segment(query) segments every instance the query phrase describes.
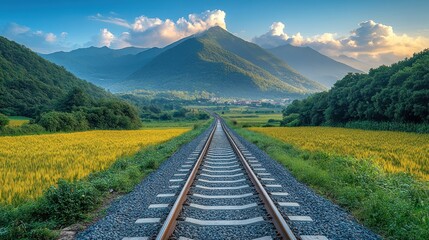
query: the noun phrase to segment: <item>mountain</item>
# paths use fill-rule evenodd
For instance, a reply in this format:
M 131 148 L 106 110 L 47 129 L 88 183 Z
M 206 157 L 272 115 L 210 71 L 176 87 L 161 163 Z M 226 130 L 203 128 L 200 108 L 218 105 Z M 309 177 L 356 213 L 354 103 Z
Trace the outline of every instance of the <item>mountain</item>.
M 334 60 L 324 55 L 309 47 L 298 47 L 287 44 L 285 45 L 273 48 L 267 50 L 274 55 L 285 62 L 293 68 L 300 72 L 303 75 L 308 78 L 316 81 L 330 88 L 338 80 L 343 78 L 348 72 L 359 73 L 363 72 L 340 62 Z
M 368 72 L 371 67 L 371 66 L 368 65 L 354 58 L 346 56 L 347 55 L 340 55 L 336 57 L 333 58 L 337 61 L 348 65 L 358 69 L 360 69 L 364 71 Z
M 243 40 L 218 27 L 213 27 L 206 31 L 187 38 L 168 46 L 165 50 L 123 81 L 114 85 L 122 90 L 132 90 L 136 89 L 159 90 L 206 91 L 214 93 L 219 96 L 256 98 L 265 97 L 282 97 L 326 90 L 324 86 L 306 78 L 279 59 L 255 44 Z
M 80 78 L 84 79 L 103 87 L 109 89 L 111 84 L 124 79 L 142 66 L 147 62 L 160 53 L 163 50 L 159 48 L 152 48 L 150 49 L 130 47 L 121 49 L 111 49 L 107 47 L 103 47 L 99 48 L 95 47 L 77 49 L 69 52 L 59 52 L 48 54 L 40 54 L 41 56 L 50 61 L 66 68 Z
M 65 96 L 72 89 L 79 88 L 90 95 L 96 98 L 100 98 L 110 96 L 108 93 L 92 84 L 77 78 L 63 68 L 52 63 L 44 59 L 25 47 L 0 36 L 0 112 L 10 115 L 14 115 L 33 116 L 41 110 L 53 106 L 57 101 Z

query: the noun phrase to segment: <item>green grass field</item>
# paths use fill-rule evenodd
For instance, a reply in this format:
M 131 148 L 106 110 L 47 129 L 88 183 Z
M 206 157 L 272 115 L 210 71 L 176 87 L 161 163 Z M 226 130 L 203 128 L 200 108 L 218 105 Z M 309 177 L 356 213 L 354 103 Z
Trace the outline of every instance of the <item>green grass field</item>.
M 190 121 L 185 120 L 183 121 L 155 121 L 147 122 L 143 121 L 143 124 L 142 129 L 154 129 L 173 128 L 186 128 L 193 127 L 196 125 L 204 124 L 210 121 L 212 121 L 212 118 L 208 120 Z
M 9 118 L 9 122 L 8 126 L 15 127 L 17 127 L 29 122 L 31 119 L 26 117 L 18 116 L 9 116 L 11 117 L 7 117 Z
M 275 126 L 279 126 L 280 122 L 282 119 L 282 113 L 247 113 L 228 111 L 230 112 L 224 112 L 224 114 L 221 113 L 223 112 L 218 112 L 219 115 L 224 118 L 231 121 L 234 125 L 238 125 L 246 127 L 255 126 L 262 126 L 266 125 L 271 118 L 275 122 L 271 122 L 270 125 Z

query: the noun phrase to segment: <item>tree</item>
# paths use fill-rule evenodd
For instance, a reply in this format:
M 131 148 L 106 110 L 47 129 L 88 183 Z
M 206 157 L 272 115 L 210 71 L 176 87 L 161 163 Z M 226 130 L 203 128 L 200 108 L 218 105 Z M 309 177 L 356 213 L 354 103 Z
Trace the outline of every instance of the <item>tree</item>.
M 9 124 L 9 118 L 5 115 L 0 113 L 0 129 Z
M 91 104 L 91 100 L 89 95 L 80 88 L 73 88 L 60 102 L 58 107 L 57 110 L 62 111 L 71 112 L 74 108 L 88 106 Z
M 60 112 L 53 111 L 43 114 L 38 122 L 38 123 L 48 131 L 54 132 L 61 131 L 80 131 L 89 129 L 89 124 L 83 112 L 76 112 L 72 113 Z
M 345 123 L 355 121 L 362 121 L 412 123 L 429 123 L 429 48 L 421 53 L 415 54 L 412 58 L 404 60 L 390 66 L 382 66 L 376 69 L 371 69 L 368 74 L 349 74 L 335 84 L 332 89 L 325 93 L 321 93 L 315 94 L 303 100 L 296 100 L 285 109 L 283 111 L 284 119 L 292 114 L 299 114 L 299 125 L 313 125 Z M 283 122 L 290 122 L 290 117 Z

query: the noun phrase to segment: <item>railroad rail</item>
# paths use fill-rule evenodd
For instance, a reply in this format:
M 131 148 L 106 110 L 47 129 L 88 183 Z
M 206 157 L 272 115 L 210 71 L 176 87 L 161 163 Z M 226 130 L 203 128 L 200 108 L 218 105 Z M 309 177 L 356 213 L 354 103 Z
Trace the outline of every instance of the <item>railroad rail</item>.
M 155 239 L 161 240 L 171 238 L 175 231 L 178 224 L 180 215 L 184 208 L 190 192 L 196 181 L 200 178 L 200 180 L 212 183 L 231 183 L 235 180 L 226 181 L 206 180 L 201 176 L 216 178 L 216 176 L 226 176 L 220 174 L 231 173 L 236 173 L 229 176 L 237 175 L 238 172 L 246 173 L 248 178 L 252 184 L 251 186 L 217 187 L 206 187 L 214 192 L 218 190 L 223 193 L 226 190 L 231 190 L 245 188 L 253 188 L 257 193 L 260 202 L 249 204 L 241 207 L 263 205 L 268 215 L 265 219 L 263 217 L 241 220 L 232 220 L 228 221 L 227 219 L 206 221 L 198 221 L 198 219 L 188 217 L 184 220 L 202 225 L 210 226 L 227 225 L 242 225 L 263 220 L 269 222 L 268 224 L 274 225 L 276 233 L 274 234 L 276 238 L 287 239 L 293 240 L 297 239 L 263 185 L 242 151 L 234 140 L 224 123 L 218 118 L 215 124 L 185 183 L 158 234 Z M 192 206 L 196 206 L 203 209 L 239 209 L 239 206 L 209 206 L 191 203 Z M 221 141 L 226 139 L 229 144 L 223 143 L 223 147 L 216 146 L 212 146 L 213 138 L 218 137 L 217 145 Z M 213 174 L 218 173 L 218 175 L 200 174 L 198 173 L 204 170 Z M 235 197 L 234 195 L 210 195 L 227 198 L 228 196 Z M 260 239 L 271 239 L 272 237 L 266 236 Z M 245 181 L 242 178 L 234 181 Z M 205 164 L 202 170 L 203 164 L 208 162 L 210 164 Z M 196 185 L 203 189 L 205 187 Z M 243 197 L 248 195 L 242 194 Z

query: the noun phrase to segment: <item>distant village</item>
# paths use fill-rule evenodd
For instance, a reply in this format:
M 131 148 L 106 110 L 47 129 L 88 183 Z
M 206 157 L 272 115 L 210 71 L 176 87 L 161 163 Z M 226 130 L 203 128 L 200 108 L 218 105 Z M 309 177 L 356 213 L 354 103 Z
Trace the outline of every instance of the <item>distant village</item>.
M 212 97 L 209 102 L 216 104 L 237 105 L 242 106 L 246 106 L 265 107 L 270 105 L 275 106 L 285 106 L 289 104 L 294 100 L 289 98 L 277 99 L 262 99 L 258 100 L 242 99 L 230 99 L 220 98 Z

